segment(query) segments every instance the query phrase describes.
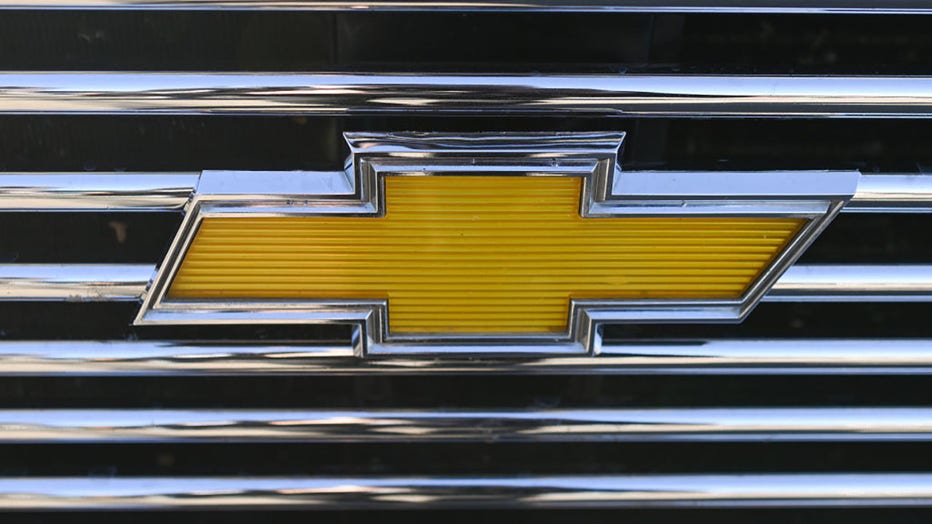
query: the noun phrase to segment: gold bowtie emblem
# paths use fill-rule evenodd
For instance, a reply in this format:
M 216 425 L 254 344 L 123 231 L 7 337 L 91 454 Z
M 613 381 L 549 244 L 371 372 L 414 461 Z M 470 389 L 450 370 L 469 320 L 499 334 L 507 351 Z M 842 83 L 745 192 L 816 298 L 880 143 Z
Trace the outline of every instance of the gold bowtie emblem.
M 178 299 L 236 299 L 387 300 L 390 333 L 559 333 L 567 331 L 571 299 L 733 299 L 739 297 L 797 232 L 805 220 L 793 218 L 580 217 L 582 182 L 580 177 L 473 176 L 395 177 L 385 179 L 385 213 L 379 217 L 320 216 L 204 219 L 167 296 Z
M 203 172 L 185 218 L 135 321 L 147 325 L 212 324 L 353 324 L 354 354 L 577 354 L 598 352 L 602 324 L 617 322 L 737 322 L 745 316 L 854 193 L 859 172 L 800 171 L 770 172 L 622 171 L 617 160 L 625 136 L 618 132 L 521 134 L 348 133 L 345 137 L 350 151 L 344 170 L 312 172 Z

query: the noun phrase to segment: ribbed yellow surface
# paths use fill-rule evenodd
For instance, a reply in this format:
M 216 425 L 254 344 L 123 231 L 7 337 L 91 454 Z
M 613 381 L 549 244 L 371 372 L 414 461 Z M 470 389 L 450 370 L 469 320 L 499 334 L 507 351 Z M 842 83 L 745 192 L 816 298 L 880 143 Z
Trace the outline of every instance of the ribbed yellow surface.
M 381 218 L 361 217 L 205 218 L 168 293 L 170 298 L 317 299 L 388 299 L 391 333 L 546 333 L 566 331 L 570 298 L 737 298 L 801 228 L 803 219 L 763 218 L 583 218 L 579 215 L 581 179 L 564 177 L 437 176 L 385 178 L 386 214 Z

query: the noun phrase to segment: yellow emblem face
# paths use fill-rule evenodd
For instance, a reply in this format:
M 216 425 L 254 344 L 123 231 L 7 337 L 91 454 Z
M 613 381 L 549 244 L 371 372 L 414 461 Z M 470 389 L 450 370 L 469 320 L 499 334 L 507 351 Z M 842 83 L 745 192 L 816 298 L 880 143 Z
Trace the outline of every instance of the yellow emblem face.
M 390 333 L 560 333 L 567 332 L 572 299 L 735 299 L 741 296 L 798 232 L 806 220 L 798 218 L 581 217 L 583 182 L 581 177 L 452 176 L 394 177 L 384 179 L 385 213 L 380 217 L 327 216 L 204 218 L 168 292 L 169 299 L 235 299 L 386 300 Z
M 328 172 L 203 172 L 174 242 L 148 292 L 136 320 L 137 324 L 353 324 L 354 354 L 578 354 L 598 352 L 602 324 L 618 322 L 740 322 L 854 193 L 858 172 L 798 171 L 793 172 L 621 171 L 617 158 L 625 135 L 621 132 L 524 134 L 347 133 L 350 155 L 343 170 Z

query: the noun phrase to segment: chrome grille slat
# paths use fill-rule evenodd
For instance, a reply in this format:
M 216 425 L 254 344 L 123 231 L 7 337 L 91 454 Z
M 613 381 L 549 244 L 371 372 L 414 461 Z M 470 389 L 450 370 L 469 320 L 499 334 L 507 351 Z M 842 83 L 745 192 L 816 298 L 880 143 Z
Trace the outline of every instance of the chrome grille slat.
M 670 117 L 685 118 L 729 117 L 734 118 L 929 118 L 932 114 L 932 76 L 728 76 L 620 74 L 614 75 L 484 75 L 289 73 L 122 73 L 111 72 L 39 73 L 4 72 L 0 74 L 0 114 L 74 115 L 79 114 L 129 115 L 152 114 L 191 115 L 243 114 L 290 115 L 402 114 L 464 114 L 486 112 L 515 115 L 546 114 L 608 115 L 650 118 Z
M 153 376 L 338 375 L 376 374 L 392 375 L 495 374 L 530 375 L 600 375 L 677 374 L 719 375 L 803 374 L 820 375 L 932 375 L 932 339 L 790 339 L 720 340 L 673 340 L 648 342 L 604 343 L 598 355 L 585 357 L 440 359 L 420 358 L 361 359 L 353 355 L 352 345 L 333 345 L 157 341 L 0 341 L 0 376 L 94 376 L 149 375 Z
M 0 443 L 32 443 L 267 442 L 512 442 L 605 442 L 626 441 L 671 442 L 791 441 L 932 441 L 932 408 L 788 408 L 722 408 L 614 409 L 583 408 L 552 410 L 303 410 L 254 410 L 217 409 L 129 410 L 88 409 L 0 410 Z
M 845 212 L 898 212 L 921 213 L 930 209 L 926 204 L 932 200 L 932 176 L 912 174 L 898 174 L 868 175 L 862 174 L 859 180 L 857 192 L 845 208 Z
M 321 509 L 536 508 L 711 507 L 854 507 L 887 506 L 927 507 L 932 505 L 932 474 L 785 474 L 484 477 L 381 478 L 377 477 L 335 478 L 269 478 L 255 477 L 227 478 L 179 477 L 113 478 L 0 478 L 0 510 L 181 509 Z
M 788 269 L 763 299 L 767 302 L 822 302 L 841 301 L 864 302 L 899 302 L 916 301 L 921 302 L 932 301 L 932 266 L 926 265 L 892 264 L 884 265 L 824 265 L 796 265 Z
M 0 173 L 0 209 L 32 211 L 55 210 L 90 211 L 160 211 L 182 209 L 196 186 L 199 173 Z
M 80 301 L 131 301 L 141 299 L 155 271 L 155 266 L 143 264 L 0 264 L 0 300 L 57 300 Z

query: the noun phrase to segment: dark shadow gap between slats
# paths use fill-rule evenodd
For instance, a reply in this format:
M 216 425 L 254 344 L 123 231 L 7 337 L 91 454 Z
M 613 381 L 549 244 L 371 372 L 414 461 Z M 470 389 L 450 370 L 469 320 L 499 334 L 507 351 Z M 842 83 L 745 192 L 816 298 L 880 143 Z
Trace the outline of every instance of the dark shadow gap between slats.
M 351 375 L 343 376 L 144 377 L 0 377 L 0 409 L 361 409 L 587 409 L 723 407 L 821 407 L 932 406 L 932 376 L 834 376 L 800 375 L 777 376 L 665 375 L 625 376 L 612 375 L 540 376 L 477 375 L 455 376 L 421 376 Z
M 682 473 L 923 472 L 932 469 L 932 443 L 760 443 L 688 443 L 480 444 L 232 444 L 4 445 L 0 446 L 0 476 L 85 476 L 106 478 L 114 476 L 228 476 L 232 475 L 331 476 L 375 475 L 396 476 L 440 475 L 461 476 L 477 475 L 674 474 Z
M 925 16 L 876 16 L 729 14 L 542 13 L 459 13 L 441 12 L 399 13 L 253 12 L 40 10 L 32 11 L 5 11 L 0 19 L 0 70 L 177 70 L 330 71 L 532 72 L 619 73 L 628 72 L 757 74 L 925 74 L 932 45 Z

